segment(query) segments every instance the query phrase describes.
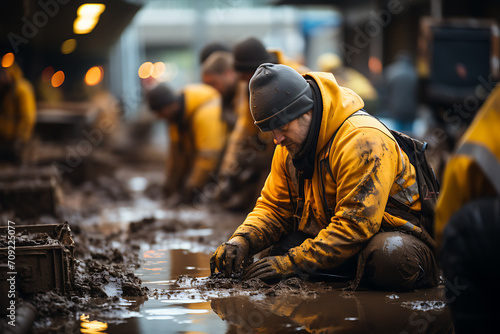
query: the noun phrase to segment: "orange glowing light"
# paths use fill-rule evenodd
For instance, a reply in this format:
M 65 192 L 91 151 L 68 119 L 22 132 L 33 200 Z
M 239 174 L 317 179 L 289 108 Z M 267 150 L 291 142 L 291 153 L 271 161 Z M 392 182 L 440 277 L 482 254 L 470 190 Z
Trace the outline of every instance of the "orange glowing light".
M 153 271 L 160 271 L 163 269 L 161 268 L 143 268 L 144 270 Z
M 14 54 L 12 53 L 6 53 L 2 58 L 2 59 L 1 63 L 2 67 L 6 68 L 12 66 L 14 62 L 15 58 Z
M 153 66 L 153 73 L 150 75 L 155 79 L 160 77 L 164 74 L 166 70 L 166 66 L 165 63 L 161 62 L 155 62 Z
M 89 315 L 82 314 L 80 317 L 81 323 L 81 333 L 92 334 L 97 333 L 95 334 L 102 333 L 108 328 L 108 324 L 104 322 L 96 321 L 98 320 L 89 321 Z
M 51 81 L 51 79 L 54 74 L 54 70 L 52 66 L 48 66 L 43 70 L 41 74 L 41 78 L 42 82 L 47 82 L 47 83 Z
M 154 66 L 153 63 L 149 62 L 145 62 L 139 67 L 138 74 L 141 79 L 146 79 L 152 75 L 154 70 Z
M 379 58 L 371 56 L 369 59 L 368 65 L 371 72 L 375 74 L 380 74 L 382 71 L 382 64 Z
M 88 86 L 92 86 L 96 85 L 102 81 L 103 77 L 103 71 L 102 67 L 98 66 L 94 66 L 88 70 L 85 76 L 85 82 Z
M 107 323 L 105 323 L 95 320 L 87 322 L 82 322 L 81 325 L 81 333 L 85 333 L 89 334 L 94 333 L 99 333 L 105 331 L 108 327 Z
M 62 85 L 65 79 L 65 75 L 63 71 L 56 71 L 58 72 L 54 73 L 51 79 L 51 83 L 54 88 L 58 87 Z

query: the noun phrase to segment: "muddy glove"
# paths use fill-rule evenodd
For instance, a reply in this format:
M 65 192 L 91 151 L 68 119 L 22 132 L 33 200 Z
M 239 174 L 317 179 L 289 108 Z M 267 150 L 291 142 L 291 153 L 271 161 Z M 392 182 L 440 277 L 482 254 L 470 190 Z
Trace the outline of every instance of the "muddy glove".
M 238 274 L 241 270 L 242 265 L 245 259 L 247 259 L 249 250 L 249 244 L 247 240 L 241 236 L 237 236 L 219 246 L 210 259 L 210 267 L 212 275 L 217 268 L 219 272 L 223 272 L 226 277 L 231 277 L 231 274 Z
M 294 267 L 292 262 L 287 254 L 282 256 L 273 256 L 267 257 L 256 262 L 249 266 L 246 271 L 243 278 L 244 280 L 253 278 L 257 278 L 265 281 L 270 280 L 274 280 L 284 278 L 288 278 L 294 275 Z

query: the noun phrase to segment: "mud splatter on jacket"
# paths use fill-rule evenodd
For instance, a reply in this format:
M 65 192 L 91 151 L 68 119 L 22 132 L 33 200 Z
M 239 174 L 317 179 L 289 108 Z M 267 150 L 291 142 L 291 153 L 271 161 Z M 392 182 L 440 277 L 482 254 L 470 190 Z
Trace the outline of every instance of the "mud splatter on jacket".
M 435 219 L 435 230 L 436 240 L 440 242 L 443 230 L 452 215 L 470 201 L 483 197 L 492 197 L 500 195 L 500 142 L 500 135 L 497 130 L 500 125 L 500 86 L 495 88 L 486 102 L 481 108 L 476 117 L 463 136 L 456 151 L 447 164 L 444 175 L 443 186 L 436 208 Z M 495 179 L 497 187 L 495 189 Z
M 341 264 L 360 251 L 369 239 L 380 230 L 381 226 L 396 227 L 405 224 L 405 220 L 385 212 L 389 194 L 396 196 L 404 195 L 412 209 L 420 211 L 420 202 L 416 186 L 415 171 L 404 152 L 400 150 L 390 132 L 375 118 L 366 116 L 349 116 L 364 106 L 362 99 L 350 89 L 339 86 L 332 74 L 313 72 L 303 75 L 307 79 L 313 79 L 319 87 L 323 101 L 323 114 L 316 152 L 315 169 L 312 179 L 304 181 L 304 208 L 297 229 L 313 236 L 297 247 L 290 249 L 288 253 L 294 264 L 304 271 L 331 268 Z M 280 237 L 294 230 L 293 209 L 289 196 L 287 180 L 290 184 L 292 199 L 296 202 L 298 195 L 298 185 L 297 174 L 286 148 L 278 146 L 275 151 L 269 176 L 254 209 L 232 236 L 242 236 L 250 242 L 252 253 L 256 253 L 277 242 Z M 328 222 L 322 199 L 322 184 L 324 184 L 326 198 L 329 208 L 333 209 L 333 216 Z M 324 170 L 326 165 L 320 161 L 329 159 L 330 171 Z M 338 128 L 337 133 L 332 143 L 330 140 Z
M 179 122 L 171 122 L 169 126 L 170 142 L 169 153 L 167 163 L 167 183 L 166 187 L 169 191 L 181 188 L 190 189 L 203 187 L 210 178 L 210 172 L 216 169 L 220 161 L 226 138 L 226 126 L 222 119 L 221 101 L 218 92 L 210 86 L 203 84 L 193 84 L 185 87 L 184 91 L 184 110 L 183 119 Z

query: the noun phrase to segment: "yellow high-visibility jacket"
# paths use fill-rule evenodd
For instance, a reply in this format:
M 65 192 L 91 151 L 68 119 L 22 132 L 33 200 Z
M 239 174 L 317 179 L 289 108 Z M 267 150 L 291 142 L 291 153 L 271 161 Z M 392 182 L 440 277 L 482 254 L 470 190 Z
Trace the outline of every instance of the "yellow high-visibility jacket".
M 0 141 L 11 142 L 18 140 L 25 143 L 31 138 L 36 120 L 36 106 L 35 97 L 32 86 L 23 76 L 22 72 L 16 63 L 5 69 L 13 81 L 13 88 L 4 98 L 0 103 Z
M 271 160 L 274 149 L 273 137 L 271 133 L 263 133 L 254 125 L 254 121 L 250 111 L 249 102 L 249 92 L 248 83 L 244 82 L 240 82 L 237 90 L 238 102 L 236 111 L 238 116 L 235 127 L 230 135 L 226 151 L 221 167 L 221 172 L 225 175 L 232 175 L 248 167 L 258 170 L 269 168 L 269 164 Z M 291 67 L 301 74 L 305 73 L 310 69 L 285 57 L 280 50 L 269 51 L 274 54 L 279 64 L 283 64 Z
M 171 122 L 169 126 L 170 140 L 169 156 L 167 162 L 167 190 L 172 191 L 180 189 L 200 189 L 210 180 L 210 172 L 217 169 L 227 136 L 225 123 L 222 118 L 222 108 L 219 93 L 209 85 L 201 84 L 193 84 L 185 87 L 184 92 L 184 113 L 181 122 Z
M 453 214 L 470 201 L 483 197 L 492 197 L 500 195 L 500 134 L 497 130 L 500 126 L 500 86 L 497 86 L 481 108 L 470 126 L 462 137 L 457 149 L 448 162 L 445 171 L 443 181 L 443 187 L 437 203 L 435 217 L 435 230 L 436 240 L 440 243 L 443 230 Z
M 349 116 L 364 106 L 362 99 L 350 89 L 339 86 L 331 73 L 310 72 L 303 76 L 307 79 L 313 79 L 317 84 L 322 95 L 323 111 L 316 152 L 315 169 L 312 179 L 306 179 L 304 183 L 304 208 L 297 229 L 313 236 L 297 247 L 290 249 L 288 253 L 293 263 L 303 270 L 331 268 L 341 264 L 361 250 L 368 240 L 384 226 L 396 227 L 406 224 L 405 220 L 387 213 L 385 209 L 389 194 L 396 197 L 404 193 L 408 199 L 405 203 L 415 210 L 420 212 L 420 203 L 414 168 L 406 155 L 398 146 L 390 132 L 375 118 L 367 116 Z M 251 250 L 254 254 L 274 244 L 284 235 L 294 231 L 293 206 L 290 201 L 288 187 L 289 182 L 293 201 L 297 201 L 299 188 L 296 170 L 285 147 L 278 146 L 275 151 L 270 173 L 254 209 L 232 236 L 242 236 L 250 242 Z M 323 202 L 324 193 L 329 208 L 333 210 L 332 218 L 328 221 Z M 330 141 L 337 130 L 334 140 Z

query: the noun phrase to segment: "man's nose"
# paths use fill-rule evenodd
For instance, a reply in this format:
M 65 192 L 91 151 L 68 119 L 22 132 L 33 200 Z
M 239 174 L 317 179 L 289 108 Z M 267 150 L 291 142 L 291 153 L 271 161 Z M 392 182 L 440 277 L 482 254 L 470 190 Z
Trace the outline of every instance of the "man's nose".
M 281 143 L 285 138 L 285 136 L 279 131 L 274 130 L 272 131 L 274 139 L 274 142 L 276 145 L 280 145 Z

